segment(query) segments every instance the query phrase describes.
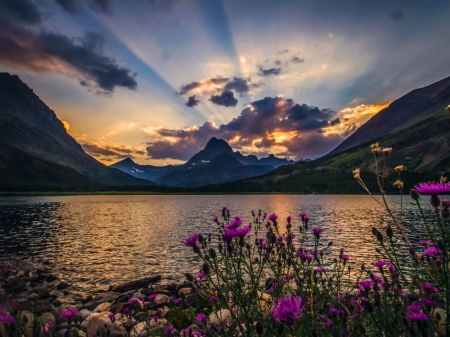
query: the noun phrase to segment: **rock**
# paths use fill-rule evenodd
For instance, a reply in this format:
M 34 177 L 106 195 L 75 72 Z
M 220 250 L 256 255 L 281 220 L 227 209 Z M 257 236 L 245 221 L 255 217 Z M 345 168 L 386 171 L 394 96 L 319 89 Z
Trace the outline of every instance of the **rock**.
M 111 303 L 107 302 L 105 302 L 103 303 L 98 305 L 93 311 L 94 313 L 97 312 L 102 312 L 109 311 L 109 310 L 111 307 Z
M 105 302 L 110 302 L 110 303 L 116 300 L 116 299 L 121 295 L 116 293 L 110 292 L 106 293 L 102 293 L 93 298 L 92 300 L 84 304 L 83 304 L 82 308 L 84 309 L 93 310 L 99 305 Z
M 155 293 L 154 289 L 152 288 L 142 288 L 140 291 L 140 293 L 147 296 L 152 294 Z
M 183 298 L 193 293 L 193 289 L 191 288 L 183 288 L 178 291 L 178 296 L 181 298 Z
M 35 312 L 39 314 L 39 313 L 51 311 L 54 307 L 54 305 L 50 302 L 47 300 L 43 300 L 41 301 L 37 301 L 35 305 Z
M 116 300 L 116 302 L 125 303 L 129 302 L 127 301 L 133 296 L 130 294 L 121 294 Z
M 169 307 L 165 306 L 163 308 L 159 308 L 158 310 L 160 317 L 165 317 L 166 319 L 168 315 L 170 310 Z
M 78 337 L 86 337 L 86 333 L 85 332 L 81 330 L 77 330 L 78 334 Z
M 37 287 L 32 290 L 37 294 L 38 294 L 41 299 L 44 299 L 49 297 L 50 295 L 49 291 L 46 287 L 40 286 Z
M 46 279 L 46 276 L 41 274 L 39 274 L 37 275 L 31 276 L 29 279 L 29 281 L 37 282 L 41 282 Z
M 197 302 L 197 295 L 195 293 L 191 293 L 193 294 L 188 295 L 185 300 L 188 305 L 192 305 Z
M 37 293 L 33 293 L 31 294 L 26 298 L 31 301 L 36 301 L 40 299 L 40 297 Z
M 58 279 L 58 277 L 52 274 L 51 274 L 47 276 L 46 281 L 48 282 L 52 282 Z
M 111 337 L 120 337 L 127 336 L 127 332 L 126 331 L 122 325 L 114 325 L 113 330 L 111 333 Z
M 55 287 L 59 290 L 65 289 L 71 286 L 67 283 L 65 282 L 61 282 Z
M 178 285 L 176 283 L 172 283 L 167 286 L 167 290 L 172 291 L 176 291 Z
M 109 290 L 112 291 L 118 292 L 122 292 L 142 287 L 160 280 L 162 276 L 160 275 L 155 275 L 157 276 L 153 276 L 145 278 L 127 282 L 122 283 L 115 285 L 111 285 Z
M 34 321 L 34 315 L 30 312 L 26 310 L 23 310 L 20 314 L 20 320 L 26 323 L 29 323 Z
M 82 294 L 81 301 L 83 304 L 89 302 L 91 299 L 92 301 L 93 296 L 90 294 Z
M 130 336 L 133 337 L 138 337 L 140 333 L 144 330 L 146 326 L 146 322 L 141 322 L 134 326 L 130 333 Z
M 50 270 L 50 267 L 46 265 L 40 264 L 42 265 L 37 266 L 36 268 L 36 272 L 39 273 L 44 273 Z
M 115 315 L 115 322 L 114 320 L 115 325 L 122 325 L 125 323 L 130 323 L 134 326 L 137 322 L 134 318 L 135 317 L 131 317 L 131 319 L 125 315 L 121 314 L 123 313 L 118 313 L 116 314 Z
M 80 327 L 86 329 L 89 323 L 93 318 L 94 320 L 94 317 L 97 317 L 101 314 L 99 313 L 91 313 L 90 315 L 83 320 L 80 326 L 82 326 Z
M 156 305 L 160 305 L 169 304 L 170 302 L 170 297 L 162 294 L 158 294 L 155 299 L 154 301 Z
M 223 325 L 228 325 L 232 319 L 230 311 L 227 309 L 222 309 L 217 312 L 209 315 L 209 320 L 211 323 L 211 324 L 215 326 L 225 324 Z
M 92 314 L 92 312 L 86 309 L 83 309 L 79 311 L 79 315 L 81 318 L 83 322 L 88 316 Z

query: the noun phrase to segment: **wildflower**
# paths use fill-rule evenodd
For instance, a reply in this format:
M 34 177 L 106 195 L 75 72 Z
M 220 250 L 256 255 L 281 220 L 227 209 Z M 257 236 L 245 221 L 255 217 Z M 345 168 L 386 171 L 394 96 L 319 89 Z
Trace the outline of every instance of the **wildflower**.
M 232 239 L 236 236 L 235 230 L 226 230 L 223 235 L 224 239 L 227 243 L 231 243 Z
M 373 144 L 371 145 L 372 153 L 376 155 L 381 153 L 381 149 L 378 145 L 378 143 Z
M 173 330 L 173 326 L 168 326 L 164 331 L 165 335 L 169 335 Z
M 289 224 L 291 223 L 292 217 L 293 216 L 288 216 L 287 219 L 286 219 Z
M 342 256 L 342 260 L 346 262 L 347 261 L 350 259 L 349 256 L 343 254 Z
M 364 280 L 366 281 L 362 281 L 358 283 L 360 287 L 366 289 L 370 289 L 373 285 L 373 284 L 372 280 Z
M 322 273 L 323 272 L 323 268 L 319 268 L 321 267 L 315 269 L 316 274 L 317 273 Z
M 424 251 L 423 251 L 422 255 L 427 256 L 436 255 L 440 254 L 440 251 L 434 247 L 431 247 L 429 248 Z
M 153 300 L 157 297 L 157 294 L 152 294 L 148 296 L 148 300 L 152 301 Z
M 450 113 L 450 105 L 448 106 L 447 106 L 445 110 L 449 111 Z
M 405 171 L 406 171 L 407 168 L 403 165 L 400 165 L 394 168 L 394 170 L 398 173 Z
M 78 309 L 74 308 L 72 308 L 61 312 L 60 317 L 68 319 L 74 316 L 78 313 Z
M 353 177 L 356 179 L 360 179 L 360 168 L 356 168 L 353 172 Z
M 214 296 L 211 296 L 209 299 L 210 302 L 217 302 L 218 301 L 218 297 Z
M 421 306 L 419 304 L 415 303 L 416 304 L 413 304 L 407 307 L 408 312 L 409 311 L 418 312 L 421 310 Z
M 447 209 L 450 207 L 450 200 L 443 200 L 441 204 L 442 208 Z
M 231 222 L 225 226 L 225 230 L 232 230 L 237 228 L 242 224 L 242 220 L 239 221 L 235 220 Z
M 329 328 L 330 327 L 333 325 L 333 321 L 331 320 L 327 320 L 326 324 Z
M 229 210 L 227 207 L 228 206 L 223 206 L 222 211 L 223 212 L 225 212 Z
M 213 221 L 214 222 L 218 223 L 218 218 L 219 220 L 218 216 L 214 216 Z
M 196 318 L 197 321 L 201 322 L 205 320 L 207 316 L 203 313 L 201 313 L 197 315 Z
M 304 220 L 305 224 L 309 224 L 308 223 L 310 220 L 310 218 L 306 215 L 305 214 Z
M 387 264 L 387 261 L 383 260 L 381 260 L 379 261 L 371 263 L 374 264 L 372 265 L 381 269 L 383 269 L 381 268 Z
M 290 326 L 292 326 L 294 322 L 302 317 L 302 307 L 301 309 L 302 297 L 296 297 L 292 295 L 286 295 L 279 298 L 276 304 L 273 309 L 272 313 L 273 317 L 277 322 L 281 322 L 285 323 Z
M 370 149 L 378 148 L 379 147 L 378 143 L 375 143 L 370 146 L 372 148 Z
M 312 231 L 314 235 L 318 238 L 319 238 L 321 233 L 325 230 L 321 228 L 312 228 Z
M 299 216 L 300 217 L 302 218 L 302 221 L 304 221 L 304 218 L 307 216 L 306 213 L 300 213 Z
M 192 247 L 196 246 L 196 243 L 198 239 L 199 234 L 195 234 L 191 236 L 183 241 L 183 242 L 185 245 L 192 246 Z
M 401 188 L 402 190 L 404 186 L 404 182 L 403 182 L 399 180 L 398 180 L 394 182 L 393 186 L 401 190 Z
M 418 313 L 412 313 L 408 314 L 408 319 L 413 320 L 411 321 L 415 321 L 422 322 L 428 320 L 428 319 L 427 315 L 421 312 L 416 312 Z
M 137 298 L 132 298 L 127 302 L 130 304 L 136 303 L 140 300 Z
M 425 282 L 420 285 L 421 289 L 425 292 L 431 293 L 433 292 L 437 293 L 440 291 L 430 283 L 429 282 Z
M 388 155 L 392 152 L 392 147 L 388 147 L 390 148 L 384 148 L 380 151 L 387 156 Z
M 182 301 L 179 299 L 174 299 L 173 301 L 175 305 L 177 305 Z
M 250 230 L 249 226 L 244 227 L 239 229 L 234 230 L 235 236 L 241 237 L 245 237 L 250 231 Z
M 391 273 L 394 273 L 395 269 L 395 266 L 393 264 L 389 264 L 388 269 Z
M 3 324 L 14 323 L 15 321 L 14 317 L 8 314 L 7 313 L 7 308 L 0 308 L 0 323 Z
M 108 316 L 111 321 L 113 321 L 115 319 L 115 315 L 112 313 L 111 312 Z
M 450 184 L 441 182 L 429 182 L 427 183 L 420 183 L 414 186 L 413 190 L 420 193 L 431 195 L 436 195 L 444 193 L 450 191 Z
M 431 245 L 431 242 L 428 240 L 423 240 L 419 243 L 422 245 L 427 246 Z
M 433 305 L 435 302 L 432 300 L 424 297 L 420 299 L 420 302 L 424 305 Z
M 206 279 L 206 275 L 202 273 L 200 273 L 196 275 L 196 279 L 197 279 L 201 280 Z
M 273 213 L 269 215 L 268 219 L 273 222 L 277 222 L 276 221 L 278 217 L 276 214 Z

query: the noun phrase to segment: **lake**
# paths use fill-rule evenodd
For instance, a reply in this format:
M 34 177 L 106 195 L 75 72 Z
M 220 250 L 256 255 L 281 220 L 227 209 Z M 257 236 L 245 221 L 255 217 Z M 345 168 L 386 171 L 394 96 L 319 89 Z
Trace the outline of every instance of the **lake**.
M 171 280 L 180 280 L 186 272 L 197 272 L 200 265 L 190 248 L 184 246 L 181 241 L 190 235 L 199 232 L 205 234 L 215 229 L 212 219 L 214 215 L 219 215 L 223 205 L 229 206 L 232 214 L 242 216 L 244 223 L 252 221 L 251 210 L 276 213 L 282 221 L 290 215 L 294 216 L 294 229 L 299 222 L 298 214 L 305 211 L 311 218 L 310 227 L 320 226 L 324 228 L 323 239 L 333 241 L 332 252 L 337 255 L 340 247 L 344 247 L 354 266 L 358 267 L 362 261 L 369 263 L 376 258 L 376 240 L 371 233 L 372 225 L 380 229 L 387 223 L 387 216 L 380 206 L 369 196 L 294 195 L 96 195 L 92 196 L 11 197 L 0 197 L 0 263 L 18 262 L 22 261 L 38 263 L 45 259 L 55 262 L 54 273 L 74 285 L 74 290 L 91 291 L 112 283 L 160 273 Z M 418 221 L 417 207 L 411 205 L 407 195 L 405 205 L 405 226 L 415 242 L 419 240 L 423 227 Z M 398 206 L 401 198 L 394 196 L 388 196 L 389 203 Z

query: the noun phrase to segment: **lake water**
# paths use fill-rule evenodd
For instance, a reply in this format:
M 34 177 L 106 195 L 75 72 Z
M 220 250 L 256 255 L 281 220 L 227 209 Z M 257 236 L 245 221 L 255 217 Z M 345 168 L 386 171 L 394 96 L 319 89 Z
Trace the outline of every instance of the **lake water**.
M 274 212 L 283 220 L 289 215 L 294 215 L 294 228 L 299 222 L 298 213 L 305 212 L 311 217 L 310 227 L 319 226 L 325 229 L 323 236 L 327 242 L 332 239 L 334 254 L 343 246 L 356 268 L 363 261 L 369 263 L 376 258 L 376 240 L 371 233 L 372 226 L 382 229 L 387 222 L 386 214 L 370 196 L 262 195 L 128 195 L 106 196 L 93 196 L 13 197 L 0 198 L 0 263 L 27 261 L 38 263 L 45 258 L 55 263 L 54 273 L 73 284 L 76 290 L 95 290 L 99 287 L 119 281 L 128 281 L 139 277 L 160 274 L 170 279 L 180 280 L 186 272 L 196 272 L 200 266 L 191 249 L 181 244 L 182 240 L 197 232 L 206 233 L 215 229 L 216 225 L 211 222 L 214 215 L 218 215 L 223 205 L 229 206 L 232 214 L 241 216 L 245 222 L 251 221 L 251 211 L 260 209 L 267 213 Z M 419 222 L 416 207 L 410 205 L 410 198 L 406 197 L 405 227 L 417 243 L 423 228 Z M 393 205 L 399 205 L 399 197 L 389 196 L 388 200 Z

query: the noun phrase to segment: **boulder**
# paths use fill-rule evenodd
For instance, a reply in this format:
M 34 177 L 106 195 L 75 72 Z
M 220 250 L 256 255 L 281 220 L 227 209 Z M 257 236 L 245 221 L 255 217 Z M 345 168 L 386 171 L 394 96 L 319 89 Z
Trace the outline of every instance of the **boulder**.
M 92 314 L 92 312 L 86 309 L 83 309 L 79 311 L 79 315 L 81 318 L 83 322 L 88 316 Z
M 109 311 L 109 310 L 111 307 L 111 303 L 107 302 L 105 302 L 103 303 L 98 305 L 93 311 L 94 313 L 97 312 L 102 312 Z
M 178 291 L 178 295 L 180 298 L 184 298 L 189 295 L 193 293 L 193 289 L 191 288 L 183 288 Z
M 185 300 L 188 305 L 192 305 L 197 302 L 197 295 L 195 293 L 191 293 L 193 294 L 188 295 Z
M 36 301 L 40 299 L 40 297 L 37 293 L 34 293 L 30 294 L 27 298 L 27 300 L 32 301 Z
M 37 314 L 50 311 L 54 308 L 54 305 L 48 300 L 43 300 L 41 301 L 36 301 L 35 306 L 35 311 Z
M 61 282 L 55 287 L 59 290 L 65 289 L 71 286 L 67 283 L 65 282 Z
M 222 309 L 217 312 L 209 315 L 209 320 L 211 323 L 211 324 L 215 326 L 225 324 L 223 325 L 228 325 L 231 321 L 232 319 L 230 311 L 227 309 Z
M 132 281 L 122 283 L 114 285 L 111 285 L 109 289 L 111 291 L 119 292 L 123 292 L 129 290 L 140 288 L 147 285 L 151 283 L 154 283 L 160 280 L 162 276 L 160 275 L 155 275 L 157 276 L 153 276 L 140 279 Z
M 35 293 L 38 294 L 41 299 L 44 299 L 49 297 L 50 296 L 50 292 L 49 291 L 46 287 L 40 286 L 39 286 L 33 289 L 34 294 Z
M 170 297 L 166 295 L 160 294 L 158 294 L 154 300 L 154 302 L 156 305 L 160 305 L 169 304 L 170 302 Z

